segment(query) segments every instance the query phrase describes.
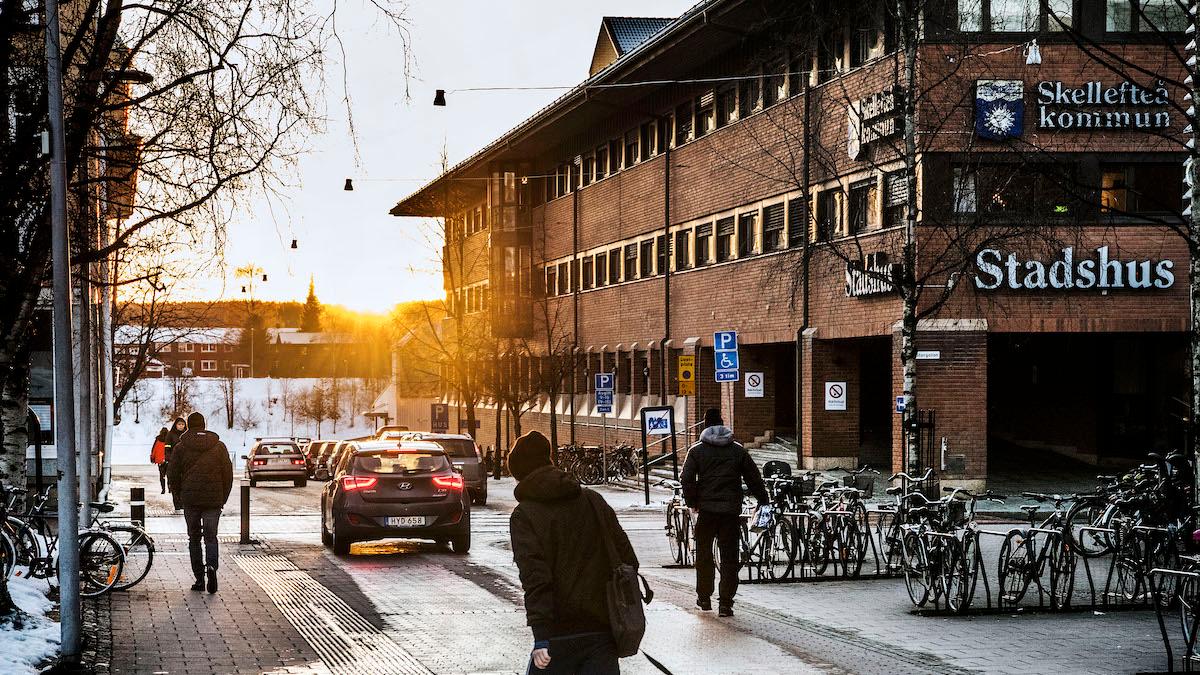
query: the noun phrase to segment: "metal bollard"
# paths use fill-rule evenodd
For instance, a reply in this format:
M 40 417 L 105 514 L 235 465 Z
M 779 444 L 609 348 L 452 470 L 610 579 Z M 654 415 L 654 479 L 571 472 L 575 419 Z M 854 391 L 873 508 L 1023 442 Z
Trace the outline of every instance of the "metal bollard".
M 250 487 L 248 479 L 242 479 L 240 483 L 240 544 L 245 545 L 251 544 L 250 533 Z
M 132 523 L 141 527 L 145 527 L 145 505 L 144 488 L 138 487 L 132 487 L 130 493 L 130 519 Z

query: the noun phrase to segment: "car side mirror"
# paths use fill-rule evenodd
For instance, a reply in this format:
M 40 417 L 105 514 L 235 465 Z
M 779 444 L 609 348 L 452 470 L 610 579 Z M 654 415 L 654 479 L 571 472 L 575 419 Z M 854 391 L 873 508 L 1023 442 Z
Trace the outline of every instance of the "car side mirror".
M 248 460 L 248 456 L 246 455 L 241 455 L 241 459 L 244 460 Z

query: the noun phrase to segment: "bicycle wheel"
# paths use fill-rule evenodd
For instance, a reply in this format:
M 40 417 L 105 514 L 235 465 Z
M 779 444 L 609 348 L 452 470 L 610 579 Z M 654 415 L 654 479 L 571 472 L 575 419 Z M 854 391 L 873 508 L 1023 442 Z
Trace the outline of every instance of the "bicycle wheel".
M 1028 540 L 1020 530 L 1012 530 L 1007 534 L 1001 547 L 998 562 L 998 605 L 1015 605 L 1024 597 L 1032 580 L 1033 560 L 1029 550 Z
M 31 526 L 18 518 L 10 516 L 1 527 L 10 540 L 14 548 L 15 555 L 14 564 L 11 575 L 18 578 L 31 578 L 39 563 L 45 556 L 42 550 L 41 539 Z
M 1142 587 L 1148 591 L 1150 580 L 1150 571 L 1156 568 L 1167 569 L 1178 569 L 1178 555 L 1170 539 L 1158 538 L 1147 546 L 1148 550 L 1141 573 Z M 1159 605 L 1165 609 L 1174 603 L 1178 594 L 1178 578 L 1172 575 L 1166 575 L 1162 578 L 1158 600 Z
M 8 535 L 0 530 L 0 574 L 6 579 L 11 576 L 16 563 L 16 552 L 12 542 Z
M 84 597 L 96 597 L 111 591 L 121 576 L 124 562 L 122 548 L 119 542 L 110 535 L 100 531 L 90 530 L 79 533 L 80 595 Z
M 771 547 L 769 575 L 771 579 L 782 579 L 791 576 L 794 570 L 796 548 L 794 530 L 790 522 L 783 518 L 778 518 L 772 523 L 770 541 Z
M 114 590 L 127 590 L 143 580 L 147 575 L 153 563 L 155 551 L 154 541 L 146 531 L 133 525 L 109 524 L 105 526 L 107 532 L 116 539 L 121 546 L 124 557 L 124 561 L 122 573 L 114 586 Z
M 1051 594 L 1050 600 L 1052 609 L 1059 610 L 1069 607 L 1074 587 L 1075 571 L 1077 555 L 1062 537 L 1055 537 L 1048 547 L 1049 559 Z
M 1118 534 L 1115 544 L 1117 550 L 1114 565 L 1114 574 L 1116 581 L 1116 593 L 1126 601 L 1132 601 L 1138 598 L 1142 591 L 1141 580 L 1145 557 L 1145 544 L 1139 537 L 1134 535 L 1131 522 L 1127 527 L 1124 523 L 1118 526 L 1121 530 Z
M 856 577 L 860 574 L 863 563 L 863 541 L 856 522 L 853 518 L 844 518 L 838 527 L 837 544 L 837 556 L 841 565 L 841 575 L 846 578 Z
M 948 539 L 943 542 L 940 570 L 940 590 L 945 600 L 947 608 L 960 615 L 968 609 L 973 599 L 977 568 L 973 540 L 969 534 L 961 542 L 956 539 Z
M 675 564 L 683 564 L 686 541 L 680 537 L 681 531 L 682 517 L 679 509 L 669 505 L 667 532 L 668 544 L 670 548 L 672 558 Z
M 879 571 L 891 574 L 902 570 L 903 550 L 901 540 L 903 536 L 897 513 L 893 510 L 883 510 L 876 526 L 875 535 L 882 548 L 882 558 L 881 563 L 884 568 Z
M 1107 528 L 1115 509 L 1100 498 L 1079 500 L 1072 504 L 1065 517 L 1063 530 L 1068 546 L 1079 555 L 1090 558 L 1104 555 L 1113 551 L 1113 542 L 1110 534 L 1099 531 L 1081 531 L 1085 527 L 1102 527 Z
M 809 531 L 806 543 L 807 553 L 807 562 L 814 576 L 823 575 L 827 569 L 831 558 L 832 541 L 827 523 L 824 519 L 816 522 Z
M 924 547 L 918 534 L 914 531 L 904 532 L 901 543 L 903 550 L 903 570 L 906 590 L 914 606 L 921 608 L 929 601 L 930 589 L 926 581 L 926 567 Z

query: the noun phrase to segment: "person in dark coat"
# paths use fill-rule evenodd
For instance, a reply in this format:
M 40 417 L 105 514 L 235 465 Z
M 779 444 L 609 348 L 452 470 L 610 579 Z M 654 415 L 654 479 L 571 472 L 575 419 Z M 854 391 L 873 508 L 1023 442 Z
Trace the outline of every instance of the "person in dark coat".
M 738 586 L 743 480 L 761 507 L 767 505 L 770 500 L 759 469 L 743 446 L 734 441 L 732 429 L 725 426 L 718 409 L 709 409 L 704 416 L 705 427 L 698 442 L 689 448 L 681 477 L 684 500 L 697 516 L 695 525 L 696 545 L 697 608 L 710 611 L 715 572 L 713 544 L 715 538 L 720 555 L 719 616 L 732 616 L 734 599 Z
M 178 442 L 180 438 L 187 430 L 187 425 L 184 417 L 177 417 L 174 421 L 169 429 L 166 438 L 168 463 L 170 459 L 170 454 L 174 445 Z
M 603 537 L 606 531 L 623 562 L 636 568 L 639 563 L 627 537 L 613 511 L 599 494 L 583 487 L 552 464 L 550 443 L 543 434 L 533 431 L 518 438 L 508 458 L 509 471 L 519 481 L 514 493 L 518 503 L 510 518 L 512 550 L 524 592 L 527 623 L 532 629 L 534 641 L 528 673 L 592 673 L 600 675 L 620 672 L 609 620 L 606 586 L 613 569 Z
M 219 559 L 217 533 L 221 511 L 232 490 L 233 469 L 227 448 L 218 435 L 205 429 L 205 419 L 200 412 L 192 412 L 187 419 L 187 430 L 175 445 L 168 472 L 168 482 L 177 507 L 183 507 L 189 541 L 189 552 L 195 581 L 191 590 L 203 590 L 206 586 L 209 593 L 216 593 L 218 586 L 216 573 Z M 200 548 L 203 541 L 203 556 Z
M 168 431 L 167 427 L 162 427 L 156 436 L 151 448 L 150 458 L 151 462 L 157 466 L 159 475 L 161 494 L 166 494 L 167 488 L 167 481 L 166 479 L 168 467 L 166 442 Z

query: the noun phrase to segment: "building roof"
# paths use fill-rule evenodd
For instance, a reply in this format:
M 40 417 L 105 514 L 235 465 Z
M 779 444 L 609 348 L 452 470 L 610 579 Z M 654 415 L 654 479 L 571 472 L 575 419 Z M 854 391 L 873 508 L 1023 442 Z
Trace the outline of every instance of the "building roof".
M 618 56 L 623 56 L 636 48 L 676 19 L 670 18 L 630 17 L 603 17 L 603 24 L 607 29 L 618 52 Z
M 241 332 L 240 328 L 216 327 L 147 327 L 139 325 L 119 325 L 115 331 L 114 344 L 138 344 L 144 342 L 147 337 L 152 338 L 154 342 L 163 343 L 232 344 L 237 342 Z
M 515 127 L 396 204 L 388 213 L 395 216 L 444 216 L 447 209 L 446 202 L 455 202 L 459 196 L 451 194 L 459 187 L 453 184 L 445 190 L 435 190 L 445 179 L 453 179 L 466 174 L 479 165 L 487 158 L 510 148 L 542 127 L 566 115 L 595 96 L 594 87 L 616 84 L 645 61 L 651 61 L 659 47 L 665 48 L 684 38 L 690 30 L 708 24 L 713 15 L 739 5 L 744 0 L 701 0 L 676 19 L 630 18 L 631 23 L 621 25 L 624 37 L 621 41 L 630 49 Z M 635 43 L 636 35 L 647 30 L 655 21 L 663 21 L 659 28 Z

